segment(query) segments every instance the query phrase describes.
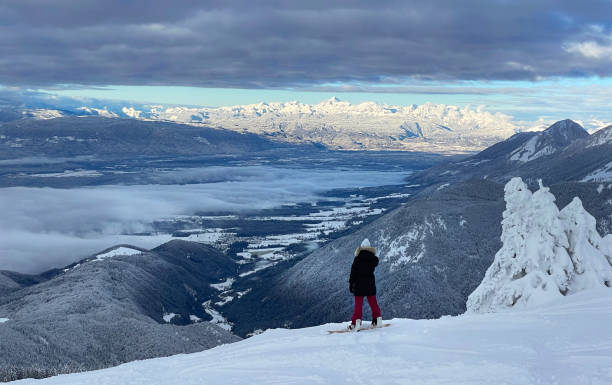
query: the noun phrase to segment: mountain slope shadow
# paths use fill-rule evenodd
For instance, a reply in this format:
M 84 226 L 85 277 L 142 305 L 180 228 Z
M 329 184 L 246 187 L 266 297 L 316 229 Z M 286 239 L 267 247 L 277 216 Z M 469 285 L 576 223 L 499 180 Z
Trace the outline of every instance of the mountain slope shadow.
M 10 380 L 25 377 L 40 377 L 68 372 L 97 369 L 135 360 L 198 351 L 240 339 L 217 325 L 198 321 L 212 318 L 203 311 L 201 304 L 214 292 L 209 285 L 235 272 L 235 263 L 214 248 L 201 244 L 174 240 L 151 251 L 132 255 L 119 255 L 100 260 L 94 257 L 83 260 L 53 278 L 27 286 L 0 297 L 0 316 L 9 319 L 0 326 L 0 380 Z

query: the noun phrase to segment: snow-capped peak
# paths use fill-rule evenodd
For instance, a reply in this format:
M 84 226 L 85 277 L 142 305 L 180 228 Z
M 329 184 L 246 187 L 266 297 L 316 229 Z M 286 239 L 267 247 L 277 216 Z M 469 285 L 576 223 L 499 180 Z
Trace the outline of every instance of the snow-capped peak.
M 426 103 L 422 105 L 398 106 L 368 102 L 353 104 L 334 97 L 316 104 L 307 104 L 299 102 L 273 102 L 215 108 L 165 107 L 156 106 L 136 114 L 130 110 L 124 112 L 141 119 L 163 120 L 191 124 L 198 124 L 263 135 L 282 141 L 296 143 L 319 143 L 333 149 L 404 150 L 418 150 L 434 152 L 463 152 L 480 150 L 512 135 L 519 129 L 510 116 L 498 113 L 491 113 L 480 107 L 475 108 Z
M 510 160 L 525 163 L 541 157 L 550 155 L 567 146 L 575 140 L 585 138 L 589 136 L 588 132 L 581 126 L 577 123 L 569 119 L 566 119 L 555 123 L 545 130 L 540 132 L 535 135 L 525 143 L 513 151 L 510 155 Z
M 338 98 L 339 97 L 334 96 L 324 102 L 326 104 L 334 104 L 342 101 Z
M 582 138 L 588 136 L 588 134 L 581 125 L 577 123 L 570 119 L 566 119 L 557 122 L 552 125 L 543 132 L 544 135 L 558 136 L 564 139 L 569 142 L 577 138 Z

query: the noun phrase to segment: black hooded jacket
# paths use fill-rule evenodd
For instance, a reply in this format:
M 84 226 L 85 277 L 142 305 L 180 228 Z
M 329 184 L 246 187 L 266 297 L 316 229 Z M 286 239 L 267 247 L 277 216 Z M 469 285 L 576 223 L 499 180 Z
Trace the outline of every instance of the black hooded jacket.
M 367 250 L 361 250 L 355 258 L 352 265 L 349 282 L 350 291 L 356 296 L 371 296 L 376 295 L 376 288 L 374 271 L 379 261 L 375 254 Z

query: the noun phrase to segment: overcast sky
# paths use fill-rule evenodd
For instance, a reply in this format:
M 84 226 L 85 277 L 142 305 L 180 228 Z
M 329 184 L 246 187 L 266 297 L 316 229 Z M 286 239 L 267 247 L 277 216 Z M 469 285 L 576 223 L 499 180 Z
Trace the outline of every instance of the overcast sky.
M 315 103 L 335 95 L 354 103 L 370 100 L 391 104 L 433 103 L 486 105 L 488 109 L 532 121 L 570 118 L 604 124 L 612 122 L 612 0 L 529 0 L 321 1 L 82 0 L 1 0 L 0 5 L 0 106 L 33 100 L 40 105 L 51 107 L 73 102 L 73 98 L 117 99 L 141 102 L 214 106 L 292 100 Z M 43 244 L 55 244 L 45 263 L 22 257 L 22 265 L 0 265 L 27 270 L 56 265 L 83 253 L 96 251 L 125 226 L 146 225 L 150 219 L 121 211 L 104 220 L 105 228 L 90 231 L 86 237 L 73 231 L 82 227 L 79 210 L 89 205 L 88 195 L 100 193 L 93 190 L 79 191 L 81 199 L 68 199 L 70 206 L 45 204 L 43 199 L 30 199 L 31 207 L 14 203 L 37 192 L 50 199 L 65 199 L 68 192 L 12 189 L 13 198 L 4 200 L 0 227 L 13 229 L 0 235 L 4 256 L 17 251 L 32 234 L 48 238 Z M 156 215 L 171 215 L 183 212 L 188 190 L 172 198 L 164 191 L 135 203 L 123 189 L 109 192 L 118 207 L 127 208 L 148 205 L 158 208 Z M 69 228 L 55 235 L 56 216 Z M 63 211 L 40 216 L 50 207 Z M 41 255 L 38 250 L 23 250 L 28 255 Z M 171 202 L 158 206 L 150 202 Z
M 509 0 L 351 1 L 266 1 L 130 0 L 3 0 L 0 4 L 0 85 L 40 89 L 80 96 L 108 97 L 153 102 L 210 105 L 242 104 L 246 102 L 300 100 L 309 102 L 320 101 L 336 93 L 350 101 L 373 100 L 398 104 L 422 103 L 428 101 L 452 104 L 488 104 L 503 112 L 521 111 L 527 103 L 536 102 L 547 96 L 556 97 L 556 112 L 561 112 L 585 99 L 576 98 L 576 93 L 586 96 L 590 106 L 603 110 L 609 109 L 610 77 L 612 68 L 612 0 L 537 0 L 513 1 Z

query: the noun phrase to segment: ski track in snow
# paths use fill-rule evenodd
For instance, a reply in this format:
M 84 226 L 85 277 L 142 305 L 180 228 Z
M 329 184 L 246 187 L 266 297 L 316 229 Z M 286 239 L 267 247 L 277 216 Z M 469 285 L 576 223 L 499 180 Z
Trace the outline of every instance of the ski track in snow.
M 524 310 L 485 314 L 474 314 L 430 320 L 393 319 L 389 328 L 334 335 L 328 335 L 327 331 L 344 328 L 347 324 L 331 324 L 298 330 L 274 329 L 236 343 L 220 346 L 203 352 L 132 362 L 114 368 L 54 377 L 42 380 L 22 380 L 18 384 L 121 384 L 125 385 L 190 384 L 415 384 L 436 385 L 444 384 L 565 385 L 608 385 L 612 383 L 612 296 L 612 289 L 602 289 L 582 292 L 545 305 Z

